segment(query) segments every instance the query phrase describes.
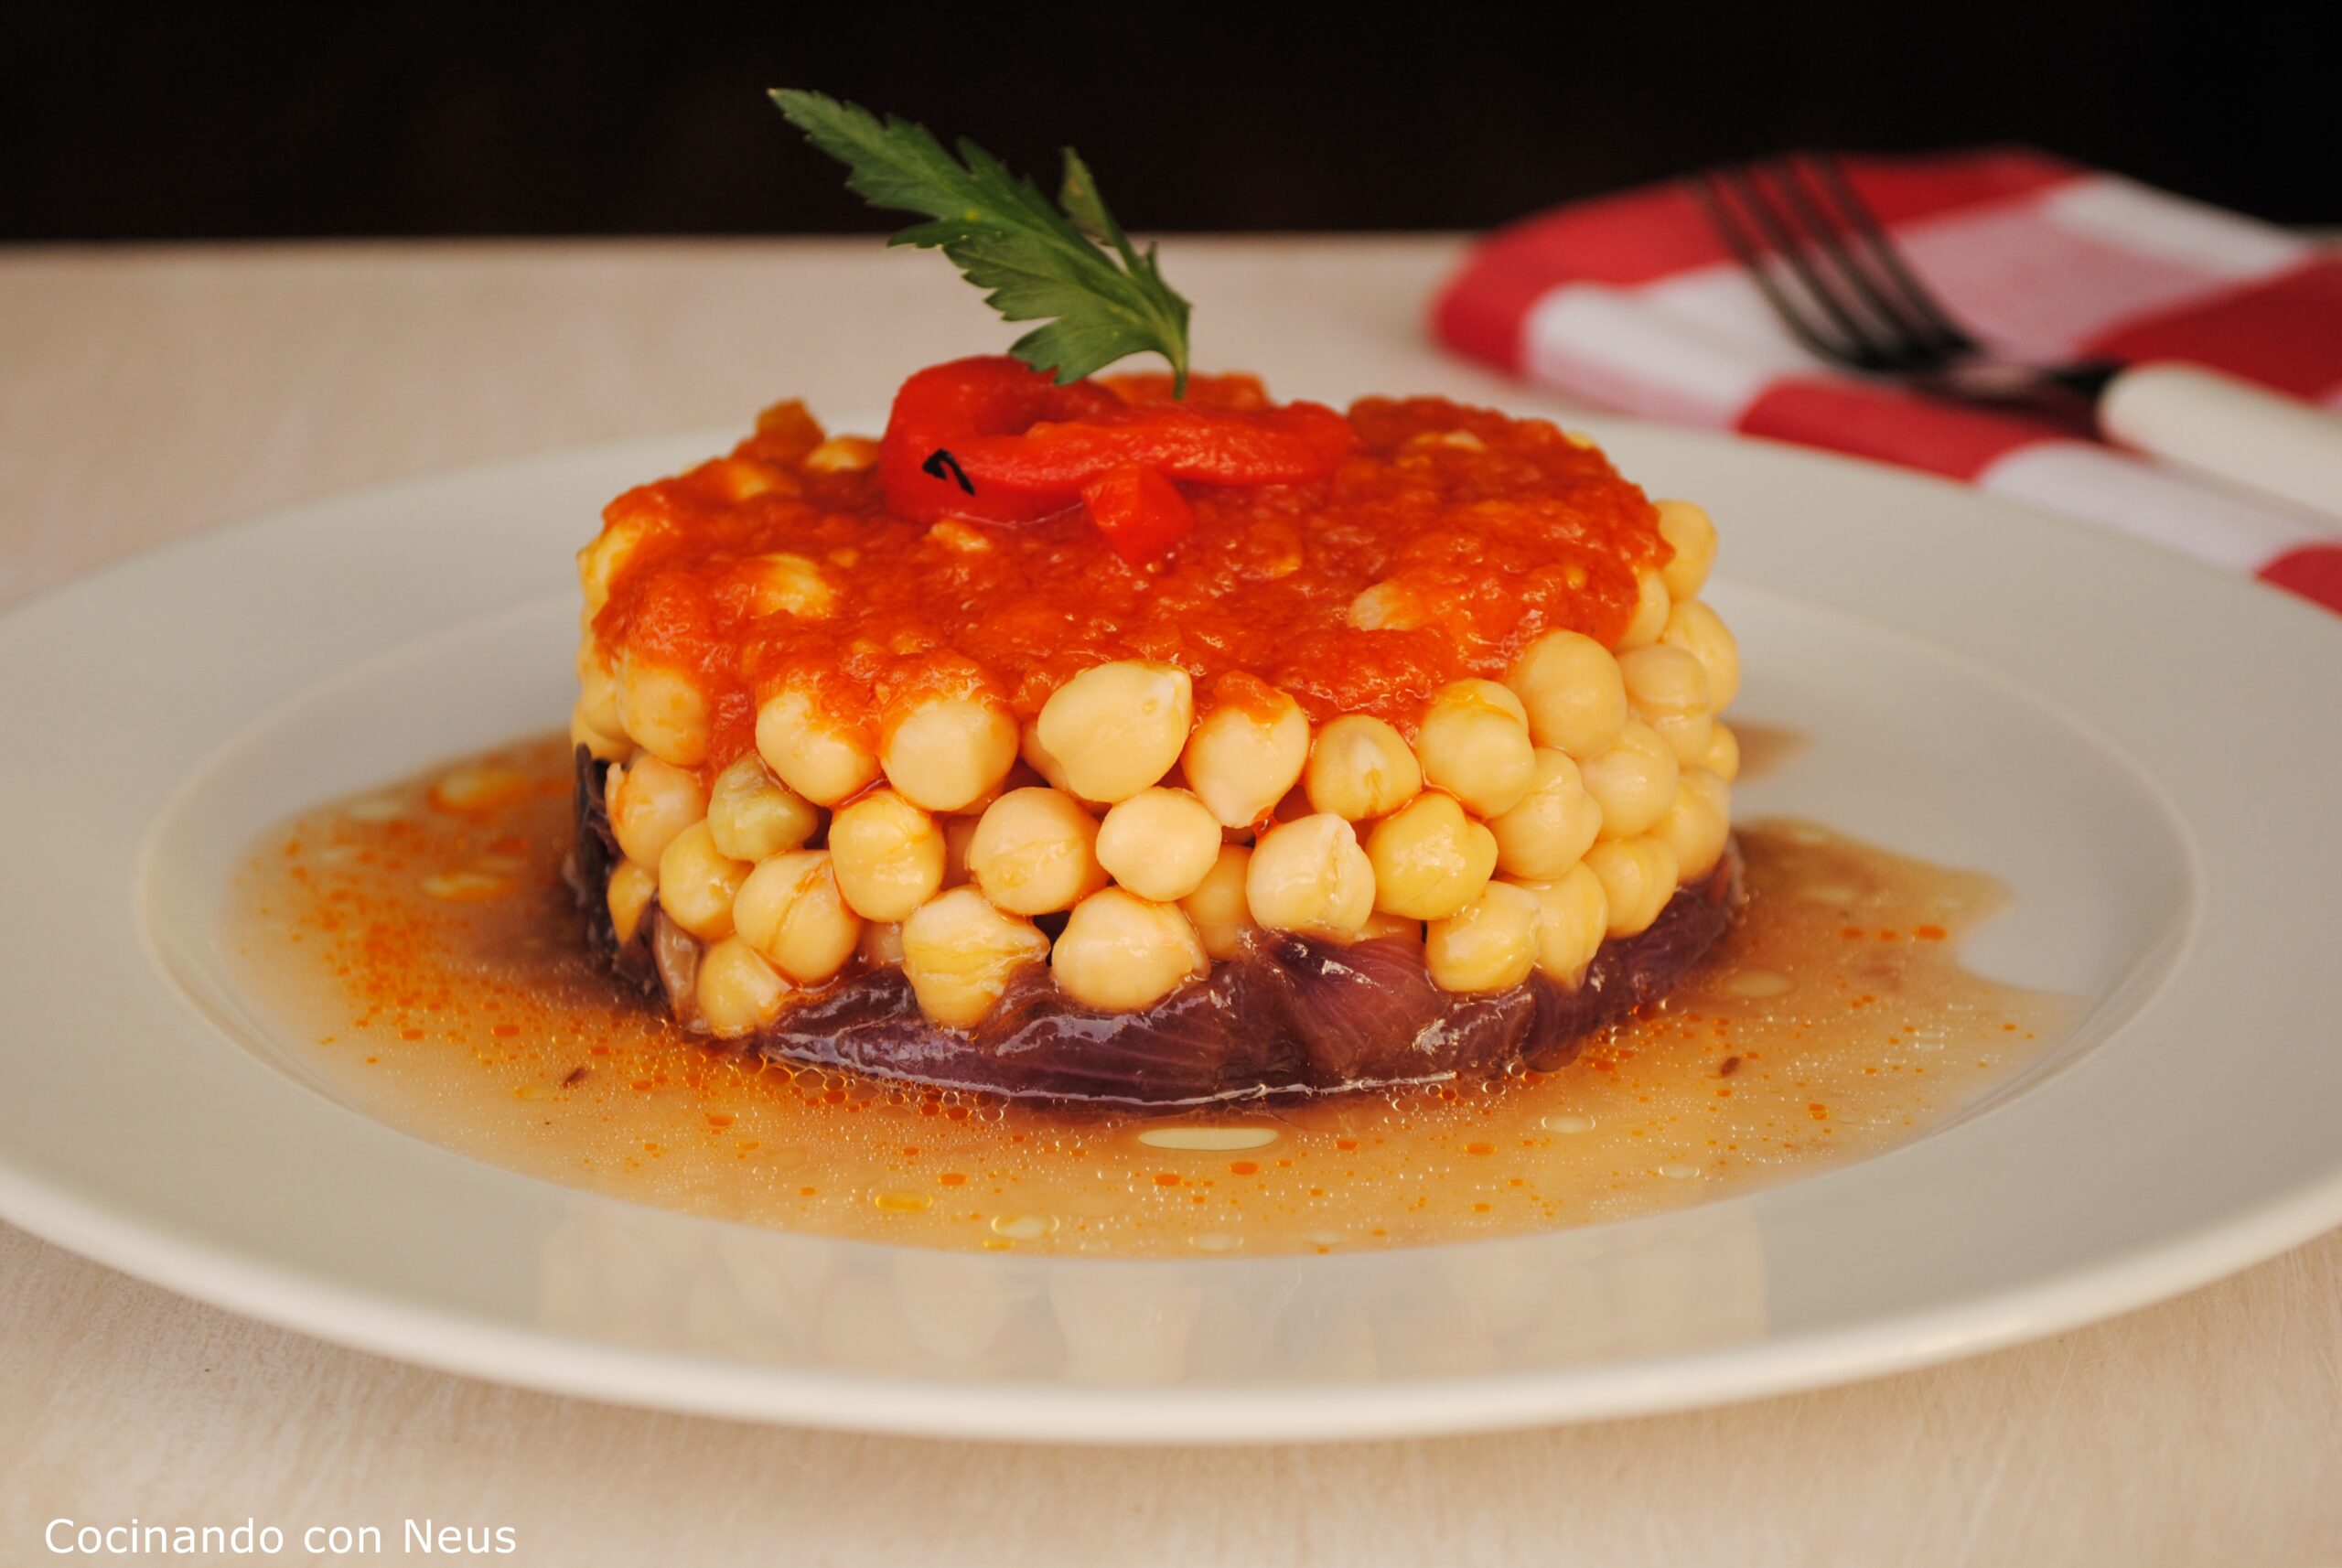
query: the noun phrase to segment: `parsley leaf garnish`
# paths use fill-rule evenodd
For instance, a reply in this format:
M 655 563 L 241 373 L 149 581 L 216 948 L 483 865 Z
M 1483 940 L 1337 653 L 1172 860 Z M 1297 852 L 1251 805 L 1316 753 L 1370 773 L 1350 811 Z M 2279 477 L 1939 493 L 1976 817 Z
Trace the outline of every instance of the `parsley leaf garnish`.
M 956 156 L 922 125 L 811 91 L 776 89 L 770 97 L 815 147 L 849 166 L 847 188 L 875 206 L 925 214 L 929 220 L 897 231 L 888 242 L 941 249 L 1007 321 L 1045 320 L 1010 347 L 1012 353 L 1063 385 L 1131 354 L 1154 350 L 1169 361 L 1178 396 L 1187 382 L 1189 303 L 1163 282 L 1154 245 L 1139 253 L 1104 204 L 1088 168 L 1071 148 L 1065 149 L 1063 179 L 1054 209 L 1031 179 L 1016 177 L 969 139 L 959 140 Z

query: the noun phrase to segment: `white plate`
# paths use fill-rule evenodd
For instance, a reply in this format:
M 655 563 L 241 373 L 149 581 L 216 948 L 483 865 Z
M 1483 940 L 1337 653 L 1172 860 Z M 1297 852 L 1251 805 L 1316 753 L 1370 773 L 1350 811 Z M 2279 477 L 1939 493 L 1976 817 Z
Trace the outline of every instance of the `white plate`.
M 720 447 L 724 435 L 661 438 L 434 477 L 276 513 L 91 576 L 0 619 L 1 800 L 14 926 L 0 948 L 0 1215 L 64 1245 L 192 1295 L 358 1347 L 503 1380 L 651 1405 L 847 1427 L 1038 1438 L 1235 1441 L 1460 1430 L 1684 1407 L 1904 1369 L 2044 1334 L 2207 1282 L 2342 1221 L 2342 1060 L 2331 1015 L 2342 863 L 2333 804 L 2342 768 L 2342 627 L 2275 594 L 1929 480 L 1763 445 L 1622 425 L 1604 431 L 1623 467 L 1658 492 L 1702 498 L 1722 520 L 1730 579 L 1715 595 L 1745 642 L 1745 714 L 1814 737 L 1786 768 L 1744 791 L 1743 811 L 1806 813 L 1893 847 L 2003 875 L 2019 895 L 1971 951 L 2004 977 L 2082 993 L 2089 1014 L 2070 1044 L 1991 1101 L 1907 1147 L 1833 1173 L 1658 1219 L 1386 1255 L 1115 1262 L 937 1253 L 790 1236 L 661 1212 L 513 1175 L 393 1132 L 328 1099 L 233 994 L 214 946 L 224 879 L 253 832 L 294 808 L 562 717 L 574 625 L 569 556 L 608 495 Z

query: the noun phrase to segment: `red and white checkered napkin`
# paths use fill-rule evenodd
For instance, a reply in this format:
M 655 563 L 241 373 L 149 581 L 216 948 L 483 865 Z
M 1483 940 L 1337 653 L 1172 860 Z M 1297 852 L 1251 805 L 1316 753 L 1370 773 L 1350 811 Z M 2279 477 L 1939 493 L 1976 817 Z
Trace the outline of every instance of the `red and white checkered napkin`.
M 1793 343 L 1682 188 L 1669 184 L 1574 205 L 1523 221 L 1481 241 L 1434 305 L 1434 328 L 1446 346 L 1594 403 L 1645 417 L 1729 429 L 1856 454 L 1966 480 L 1981 489 L 2154 541 L 2342 610 L 2342 539 L 2304 516 L 2228 492 L 2037 421 L 1928 399 L 1829 371 Z M 1954 316 L 2010 357 L 2042 363 L 2085 358 L 2196 361 L 2332 408 L 2342 408 L 2342 256 L 2287 231 L 2029 151 L 1998 149 L 1911 160 L 1846 159 L 1848 175 Z

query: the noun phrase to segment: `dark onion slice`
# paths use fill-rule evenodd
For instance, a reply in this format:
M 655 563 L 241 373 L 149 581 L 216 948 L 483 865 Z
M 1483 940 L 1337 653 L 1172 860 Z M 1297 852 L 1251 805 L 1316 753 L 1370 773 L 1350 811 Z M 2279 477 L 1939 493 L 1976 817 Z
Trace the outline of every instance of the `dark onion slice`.
M 1264 932 L 1252 939 L 1242 960 L 1256 968 L 1280 1002 L 1285 1030 L 1300 1054 L 1303 1079 L 1315 1087 L 1414 1079 L 1441 1073 L 1439 1026 L 1449 998 L 1430 983 L 1421 942 L 1400 936 L 1341 944 L 1291 934 Z
M 1106 1015 L 1072 1004 L 1038 963 L 1019 974 L 991 1015 L 972 1033 L 940 1028 L 924 1018 L 899 968 L 855 972 L 795 1004 L 776 1022 L 728 1048 L 930 1086 L 1040 1101 L 1161 1107 L 1359 1090 L 1501 1072 L 1516 1063 L 1546 1071 L 1571 1062 L 1595 1031 L 1667 993 L 1727 929 L 1740 897 L 1736 851 L 1699 884 L 1680 889 L 1647 932 L 1603 944 L 1575 992 L 1538 974 L 1506 993 L 1466 996 L 1441 992 L 1428 980 L 1420 942 L 1399 936 L 1343 944 L 1287 933 L 1260 933 L 1234 956 L 1144 1012 Z M 690 1021 L 690 1001 L 671 1002 L 683 955 L 671 950 L 676 930 L 653 906 L 631 943 L 617 942 L 603 892 L 618 855 L 605 817 L 601 764 L 577 750 L 577 840 L 568 867 L 594 944 L 619 973 Z

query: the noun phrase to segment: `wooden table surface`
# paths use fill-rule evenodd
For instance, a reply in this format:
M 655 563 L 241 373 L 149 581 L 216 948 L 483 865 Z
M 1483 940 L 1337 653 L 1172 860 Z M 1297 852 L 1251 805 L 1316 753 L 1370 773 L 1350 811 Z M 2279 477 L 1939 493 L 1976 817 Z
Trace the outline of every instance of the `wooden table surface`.
M 522 1563 L 2342 1563 L 2342 1231 L 2186 1298 L 2029 1347 L 1846 1389 L 1676 1416 L 1487 1437 L 1342 1446 L 1126 1451 L 866 1438 L 650 1413 L 502 1388 L 355 1353 L 183 1300 L 0 1226 L 0 1565 L 51 1560 L 40 1539 L 49 1520 L 197 1522 L 379 1525 L 393 1557 L 404 1518 L 512 1528 Z M 125 553 L 263 507 L 446 465 L 675 426 L 744 423 L 763 402 L 809 390 L 833 409 L 876 409 L 906 368 L 1006 340 L 941 262 L 856 241 L 0 251 L 0 602 Z M 1259 367 L 1280 392 L 1338 398 L 1355 390 L 1442 391 L 1531 408 L 1539 401 L 1433 352 L 1419 321 L 1454 240 L 1177 241 L 1166 265 L 1196 302 L 1200 361 Z

